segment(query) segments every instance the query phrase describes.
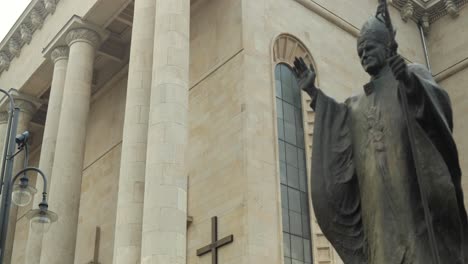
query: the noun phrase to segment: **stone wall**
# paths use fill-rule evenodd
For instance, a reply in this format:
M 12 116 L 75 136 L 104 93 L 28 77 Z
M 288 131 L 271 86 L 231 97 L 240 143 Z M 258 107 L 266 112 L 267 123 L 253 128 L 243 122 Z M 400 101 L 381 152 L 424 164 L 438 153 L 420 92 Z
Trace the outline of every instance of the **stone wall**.
M 219 239 L 234 233 L 234 243 L 220 249 L 219 263 L 245 263 L 247 236 L 245 200 L 247 184 L 244 169 L 242 122 L 242 95 L 243 65 L 242 49 L 241 0 L 202 0 L 192 6 L 191 17 L 189 126 L 188 165 L 189 174 L 188 183 L 188 214 L 193 217 L 193 222 L 188 226 L 187 263 L 211 264 L 211 253 L 198 258 L 195 251 L 211 242 L 211 217 L 218 216 Z

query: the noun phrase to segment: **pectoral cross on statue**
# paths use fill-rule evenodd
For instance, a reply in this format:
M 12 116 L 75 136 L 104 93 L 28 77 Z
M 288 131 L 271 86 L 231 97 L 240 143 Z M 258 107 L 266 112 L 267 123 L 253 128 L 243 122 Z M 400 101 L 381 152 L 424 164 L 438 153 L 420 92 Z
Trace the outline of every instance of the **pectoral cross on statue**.
M 96 227 L 95 242 L 94 256 L 92 261 L 91 261 L 87 264 L 100 264 L 99 259 L 99 255 L 100 239 L 101 231 L 100 227 Z
M 212 236 L 212 243 L 202 248 L 197 250 L 197 256 L 201 256 L 206 254 L 210 252 L 212 253 L 212 264 L 218 264 L 218 248 L 233 242 L 233 235 L 230 235 L 222 239 L 218 240 L 217 235 L 218 237 L 217 222 L 217 218 L 216 216 L 212 218 L 212 233 L 211 238 Z

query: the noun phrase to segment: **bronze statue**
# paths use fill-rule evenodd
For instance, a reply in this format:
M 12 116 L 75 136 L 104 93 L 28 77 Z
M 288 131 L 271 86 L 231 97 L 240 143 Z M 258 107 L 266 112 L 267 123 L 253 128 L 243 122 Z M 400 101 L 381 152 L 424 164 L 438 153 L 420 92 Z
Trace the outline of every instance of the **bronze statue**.
M 315 110 L 315 120 L 311 183 L 312 199 L 317 220 L 322 230 L 346 264 L 468 264 L 468 227 L 461 186 L 461 173 L 456 146 L 452 136 L 452 111 L 448 94 L 438 86 L 431 74 L 423 65 L 408 64 L 396 52 L 397 46 L 385 2 L 380 2 L 376 16 L 369 19 L 362 28 L 357 45 L 357 49 L 363 68 L 372 78 L 364 87 L 364 93 L 347 99 L 344 103 L 338 103 L 315 87 L 315 74 L 312 64 L 309 68 L 301 58 L 296 58 L 294 69 L 299 80 L 299 86 L 312 97 L 311 107 Z

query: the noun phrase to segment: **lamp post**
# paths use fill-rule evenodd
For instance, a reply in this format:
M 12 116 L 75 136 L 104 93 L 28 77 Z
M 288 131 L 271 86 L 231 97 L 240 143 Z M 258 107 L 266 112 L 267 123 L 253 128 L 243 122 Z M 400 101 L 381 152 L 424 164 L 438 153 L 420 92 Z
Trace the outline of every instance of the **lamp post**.
M 30 167 L 26 167 L 29 153 L 27 141 L 29 134 L 27 131 L 15 137 L 18 122 L 19 108 L 15 107 L 14 98 L 6 91 L 0 88 L 0 93 L 4 93 L 9 99 L 8 123 L 0 174 L 0 194 L 2 194 L 0 213 L 0 264 L 4 264 L 5 252 L 11 202 L 19 206 L 23 206 L 28 205 L 36 191 L 34 187 L 28 186 L 29 178 L 26 172 L 33 171 L 41 175 L 44 182 L 42 201 L 39 205 L 39 209 L 29 211 L 26 216 L 31 220 L 31 230 L 42 233 L 47 232 L 51 223 L 55 222 L 58 218 L 56 214 L 48 210 L 47 195 L 47 179 L 43 172 L 37 168 Z M 23 150 L 26 150 L 25 161 L 25 168 L 12 177 L 13 163 L 14 157 Z M 15 154 L 15 139 L 19 149 Z M 21 176 L 19 184 L 15 184 L 15 181 Z

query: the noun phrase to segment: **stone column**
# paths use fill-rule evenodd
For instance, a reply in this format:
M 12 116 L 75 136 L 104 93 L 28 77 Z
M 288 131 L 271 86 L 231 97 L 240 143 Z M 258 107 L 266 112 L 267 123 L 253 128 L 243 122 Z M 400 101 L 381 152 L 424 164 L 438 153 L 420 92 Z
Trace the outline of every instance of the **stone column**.
M 188 94 L 189 40 L 190 0 L 156 0 L 156 13 L 153 62 L 153 73 L 148 134 L 147 160 L 145 182 L 143 226 L 142 235 L 142 264 L 159 263 L 186 264 L 186 232 L 187 210 L 187 172 L 185 159 L 188 134 L 187 120 Z
M 123 134 L 120 175 L 118 191 L 117 214 L 115 232 L 113 264 L 140 263 L 143 211 L 143 201 L 145 174 L 147 141 L 149 111 L 153 58 L 154 30 L 156 0 L 136 0 L 135 5 L 130 56 L 125 114 Z
M 50 189 L 52 169 L 56 144 L 58 127 L 62 102 L 63 93 L 68 62 L 68 56 L 69 48 L 66 46 L 61 46 L 54 49 L 51 53 L 51 58 L 54 64 L 54 69 L 47 111 L 46 123 L 45 124 L 40 156 L 39 167 L 44 173 L 48 180 Z M 26 259 L 28 264 L 38 263 L 40 258 L 42 243 L 42 237 L 30 232 L 27 244 L 27 254 Z M 39 195 L 36 195 L 34 200 L 33 207 L 37 206 L 42 200 L 42 196 L 40 193 L 43 188 L 43 182 L 40 178 L 36 183 L 36 188 L 38 191 Z
M 3 160 L 3 156 L 5 144 L 5 140 L 7 135 L 8 121 L 9 114 L 7 110 L 0 112 L 0 159 L 1 157 L 0 164 L 0 168 L 1 166 L 1 160 Z M 0 196 L 0 202 L 4 193 L 4 188 Z M 7 103 L 6 107 L 7 109 L 9 105 Z M 8 242 L 8 238 L 7 236 L 7 240 Z
M 8 116 L 9 114 L 7 110 L 5 110 L 0 112 L 0 158 L 3 159 L 3 154 L 5 143 L 6 136 L 8 124 Z M 0 167 L 1 165 L 1 159 L 0 161 Z
M 7 110 L 2 110 L 4 111 L 0 111 L 0 168 L 1 166 L 1 162 L 3 159 L 4 148 L 8 125 L 8 120 L 9 114 Z M 1 201 L 3 194 L 3 190 L 2 193 L 0 195 L 0 201 Z
M 44 237 L 43 249 L 40 264 L 53 264 L 74 263 L 74 259 L 79 208 L 86 130 L 88 116 L 90 104 L 93 64 L 95 56 L 96 48 L 100 42 L 100 36 L 95 32 L 85 28 L 78 28 L 67 32 L 66 39 L 69 46 L 69 62 L 67 68 L 61 109 L 60 114 L 52 176 L 52 180 L 49 193 L 50 209 L 58 214 L 59 219 Z
M 32 203 L 31 203 L 24 207 L 19 207 L 13 204 L 11 204 L 8 230 L 6 244 L 7 245 L 4 259 L 5 263 L 15 263 L 16 260 L 25 256 L 20 255 L 25 248 L 28 230 L 24 230 L 24 226 L 19 226 L 17 231 L 17 226 L 18 217 L 21 216 L 32 208 Z M 29 130 L 30 121 L 40 105 L 39 101 L 35 98 L 20 93 L 16 91 L 11 92 L 11 93 L 15 101 L 16 106 L 20 109 L 16 135 L 28 130 Z M 25 151 L 23 151 L 15 156 L 13 167 L 13 177 L 21 170 L 24 168 L 25 155 Z M 36 179 L 31 177 L 30 184 L 34 185 Z

